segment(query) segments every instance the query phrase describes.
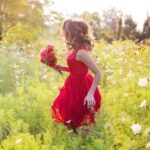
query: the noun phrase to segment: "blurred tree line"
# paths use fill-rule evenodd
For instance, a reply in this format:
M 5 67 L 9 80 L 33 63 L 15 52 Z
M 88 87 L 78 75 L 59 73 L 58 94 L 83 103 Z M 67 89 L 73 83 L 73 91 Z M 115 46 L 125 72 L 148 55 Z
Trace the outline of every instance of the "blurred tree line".
M 111 8 L 107 10 L 104 10 L 101 17 L 100 16 L 97 12 L 91 13 L 87 12 L 87 11 L 82 13 L 80 17 L 86 20 L 91 26 L 93 30 L 93 34 L 94 34 L 96 40 L 103 39 L 104 39 L 109 42 L 113 41 L 114 40 L 121 40 L 130 39 L 139 42 L 147 38 L 150 38 L 150 16 L 147 15 L 147 17 L 143 25 L 143 30 L 141 31 L 140 32 L 137 28 L 137 24 L 133 19 L 131 15 L 125 15 L 123 18 L 123 13 L 115 8 Z
M 62 23 L 65 18 L 63 14 L 56 11 L 52 11 L 50 8 L 52 2 L 48 0 L 41 0 L 43 1 L 35 0 L 12 0 L 0 0 L 0 42 L 4 41 L 22 43 L 28 44 L 32 43 L 39 42 L 43 39 L 47 38 L 54 38 L 59 35 L 60 27 Z M 87 21 L 93 30 L 93 34 L 96 40 L 103 39 L 109 42 L 116 40 L 120 40 L 129 39 L 133 40 L 140 41 L 146 38 L 150 38 L 150 16 L 147 15 L 147 19 L 145 21 L 143 25 L 143 30 L 138 32 L 136 23 L 133 19 L 131 15 L 127 15 L 123 16 L 123 13 L 115 8 L 111 8 L 107 10 L 104 10 L 101 17 L 98 12 L 91 13 L 87 11 L 84 12 L 80 15 L 74 14 L 70 14 L 70 17 L 78 17 L 82 18 Z M 45 13 L 45 10 L 48 10 L 47 13 Z
M 45 34 L 48 31 L 49 27 L 46 21 L 47 19 L 44 13 L 44 6 L 49 4 L 50 3 L 49 0 L 38 1 L 38 0 L 13 0 L 0 0 L 0 41 L 6 41 L 11 42 L 15 41 L 17 44 L 22 43 L 26 43 L 24 44 L 28 45 L 32 43 L 39 42 L 40 40 Z
M 38 34 L 39 36 L 40 31 L 40 27 L 44 26 L 43 21 L 42 11 L 42 7 L 38 1 L 14 0 L 13 1 L 9 0 L 0 0 L 0 39 L 1 41 L 6 39 L 7 40 L 23 40 L 28 43 L 29 42 L 37 39 Z

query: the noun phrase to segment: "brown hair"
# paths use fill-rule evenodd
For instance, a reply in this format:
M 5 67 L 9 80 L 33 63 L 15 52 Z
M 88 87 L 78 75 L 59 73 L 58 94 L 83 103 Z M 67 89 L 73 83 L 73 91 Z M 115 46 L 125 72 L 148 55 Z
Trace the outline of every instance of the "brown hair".
M 68 47 L 71 46 L 71 50 L 73 48 L 75 48 L 75 49 L 82 45 L 86 46 L 89 49 L 87 50 L 92 50 L 93 44 L 90 36 L 89 35 L 89 27 L 87 23 L 81 20 L 76 20 L 68 19 L 64 21 L 62 28 L 63 34 L 65 38 L 65 41 Z

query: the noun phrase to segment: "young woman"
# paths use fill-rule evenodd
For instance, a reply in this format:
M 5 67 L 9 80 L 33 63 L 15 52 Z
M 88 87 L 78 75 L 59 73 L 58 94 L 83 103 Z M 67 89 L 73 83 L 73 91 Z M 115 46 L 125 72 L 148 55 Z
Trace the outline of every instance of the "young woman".
M 66 79 L 63 86 L 61 87 L 58 95 L 53 102 L 50 110 L 53 118 L 56 122 L 62 123 L 68 127 L 68 128 L 73 129 L 74 133 L 77 133 L 77 128 L 81 126 L 96 125 L 95 114 L 101 107 L 101 95 L 98 87 L 101 77 L 100 71 L 98 67 L 88 53 L 92 50 L 93 45 L 91 40 L 89 36 L 89 28 L 86 22 L 77 20 L 68 19 L 64 21 L 62 28 L 63 37 L 65 38 L 66 45 L 70 52 L 66 58 L 68 66 L 69 67 L 65 67 L 60 65 L 55 65 L 55 69 L 66 71 L 70 73 Z M 88 72 L 89 68 L 94 73 L 94 77 Z

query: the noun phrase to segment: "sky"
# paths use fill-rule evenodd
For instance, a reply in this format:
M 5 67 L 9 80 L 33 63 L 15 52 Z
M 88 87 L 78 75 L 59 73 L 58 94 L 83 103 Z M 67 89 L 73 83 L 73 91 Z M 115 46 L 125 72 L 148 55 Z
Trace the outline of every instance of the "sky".
M 75 13 L 80 14 L 84 11 L 94 12 L 97 11 L 101 15 L 103 11 L 112 7 L 116 7 L 117 8 L 123 12 L 123 14 L 131 14 L 133 18 L 137 24 L 137 28 L 140 30 L 142 30 L 143 25 L 144 21 L 147 17 L 147 12 L 150 16 L 150 0 L 53 0 L 54 3 L 52 7 L 51 5 L 51 9 L 59 12 L 68 13 Z

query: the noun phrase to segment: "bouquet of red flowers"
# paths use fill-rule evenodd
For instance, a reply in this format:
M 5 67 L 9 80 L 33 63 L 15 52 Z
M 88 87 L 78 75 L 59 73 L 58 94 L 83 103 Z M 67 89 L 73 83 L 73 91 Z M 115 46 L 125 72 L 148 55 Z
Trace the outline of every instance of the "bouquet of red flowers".
M 57 67 L 56 62 L 57 64 L 57 60 L 55 54 L 55 50 L 54 46 L 53 46 L 49 44 L 50 45 L 45 46 L 47 47 L 43 49 L 42 50 L 40 54 L 40 62 L 49 66 L 53 68 L 54 69 L 55 69 L 61 73 L 61 72 Z

